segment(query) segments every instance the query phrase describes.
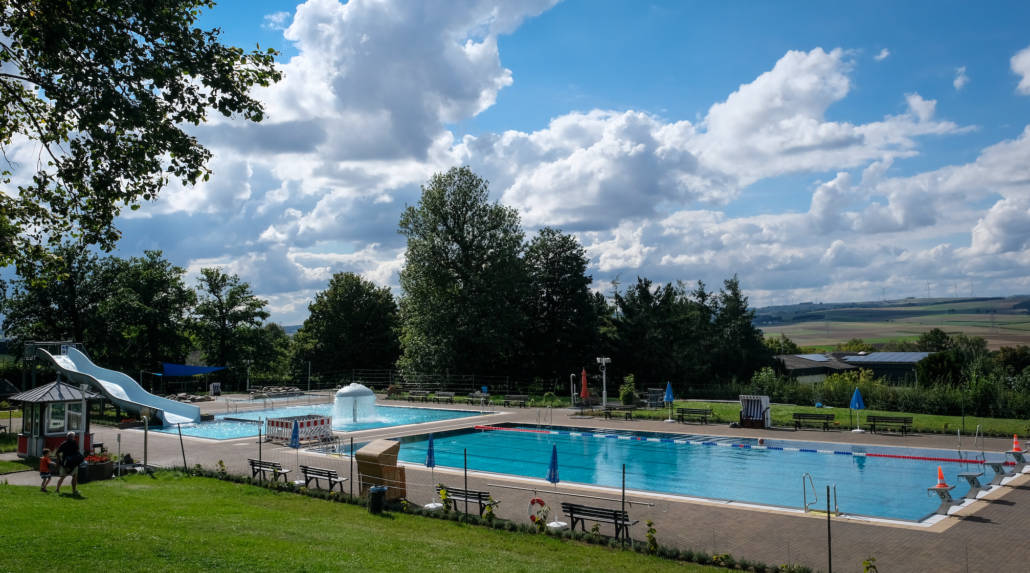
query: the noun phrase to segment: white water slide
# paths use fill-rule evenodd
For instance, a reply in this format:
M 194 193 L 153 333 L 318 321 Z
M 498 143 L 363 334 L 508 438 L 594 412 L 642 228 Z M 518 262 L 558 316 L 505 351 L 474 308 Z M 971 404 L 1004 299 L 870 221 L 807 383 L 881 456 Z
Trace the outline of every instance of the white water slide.
M 97 366 L 82 352 L 72 347 L 61 348 L 65 353 L 53 355 L 43 348 L 37 348 L 38 355 L 50 360 L 62 375 L 75 382 L 90 384 L 110 400 L 122 408 L 145 415 L 149 412 L 153 415 L 159 417 L 166 425 L 180 423 L 192 423 L 200 421 L 200 409 L 196 406 L 153 395 L 146 391 L 134 380 L 126 374 Z

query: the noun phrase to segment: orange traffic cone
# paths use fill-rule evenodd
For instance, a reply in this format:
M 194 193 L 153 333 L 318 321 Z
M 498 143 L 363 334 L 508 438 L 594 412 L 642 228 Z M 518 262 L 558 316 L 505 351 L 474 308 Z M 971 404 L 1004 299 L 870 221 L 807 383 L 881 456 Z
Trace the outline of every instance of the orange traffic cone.
M 945 481 L 943 474 L 942 466 L 938 466 L 938 473 L 937 484 L 933 487 L 940 489 L 944 489 L 950 487 Z
M 1012 451 L 1014 452 L 1018 452 L 1022 451 L 1020 443 L 1017 434 L 1013 434 L 1013 442 Z

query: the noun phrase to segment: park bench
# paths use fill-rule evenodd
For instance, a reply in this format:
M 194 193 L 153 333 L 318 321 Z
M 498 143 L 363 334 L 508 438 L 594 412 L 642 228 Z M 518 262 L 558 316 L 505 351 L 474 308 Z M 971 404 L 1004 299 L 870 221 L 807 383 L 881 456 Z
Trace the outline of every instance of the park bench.
M 906 431 L 911 429 L 913 418 L 902 416 L 889 416 L 869 415 L 866 419 L 871 431 L 875 434 L 878 424 L 881 428 L 885 426 L 893 426 L 900 427 L 902 435 L 905 435 Z
M 500 502 L 492 500 L 489 492 L 485 491 L 467 490 L 448 487 L 444 485 L 439 485 L 435 487 L 439 497 L 441 489 L 445 490 L 447 498 L 446 503 L 450 505 L 453 510 L 458 511 L 458 502 L 468 502 L 477 504 L 479 516 L 482 516 L 487 506 L 497 506 Z
M 434 402 L 439 403 L 454 403 L 455 392 L 436 392 L 434 396 Z
M 792 414 L 795 430 L 799 430 L 803 422 L 813 422 L 822 424 L 822 429 L 825 431 L 829 430 L 830 423 L 835 421 L 835 414 L 810 413 L 796 412 Z
M 477 403 L 481 405 L 485 405 L 489 402 L 490 396 L 489 394 L 477 391 L 469 394 L 467 398 L 469 403 Z
M 311 481 L 315 481 L 315 487 L 320 487 L 320 480 L 326 480 L 329 485 L 329 491 L 332 491 L 334 486 L 339 485 L 340 492 L 343 493 L 343 489 L 342 484 L 348 479 L 339 477 L 338 472 L 334 470 L 303 465 L 299 465 L 300 469 L 304 477 L 304 486 L 309 487 Z
M 252 477 L 256 477 L 260 474 L 262 479 L 266 479 L 266 473 L 271 472 L 273 481 L 282 478 L 285 483 L 287 475 L 291 470 L 284 470 L 281 464 L 276 462 L 252 459 L 248 459 L 252 470 Z
M 406 398 L 408 402 L 425 402 L 428 398 L 428 391 L 420 390 L 410 390 Z
M 510 406 L 514 404 L 520 407 L 526 407 L 529 399 L 529 395 L 504 395 L 503 405 L 506 407 Z
M 561 503 L 562 510 L 570 519 L 570 527 L 574 530 L 578 522 L 582 531 L 586 531 L 584 521 L 588 520 L 600 523 L 609 523 L 615 526 L 615 538 L 629 539 L 629 527 L 639 522 L 637 521 L 630 522 L 627 512 L 622 510 L 594 507 L 566 502 Z
M 609 405 L 604 408 L 604 419 L 611 419 L 615 412 L 623 412 L 625 420 L 633 420 L 633 412 L 636 408 L 635 406 L 617 405 Z
M 702 424 L 707 424 L 708 419 L 712 414 L 712 410 L 707 408 L 683 408 L 679 407 L 675 409 L 678 421 L 684 424 L 687 417 L 698 417 Z

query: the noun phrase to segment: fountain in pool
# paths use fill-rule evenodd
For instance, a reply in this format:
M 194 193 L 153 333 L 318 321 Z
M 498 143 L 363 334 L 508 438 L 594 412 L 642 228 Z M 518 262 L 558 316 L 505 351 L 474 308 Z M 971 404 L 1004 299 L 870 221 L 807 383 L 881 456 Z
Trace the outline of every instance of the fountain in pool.
M 333 410 L 333 425 L 372 421 L 377 419 L 375 407 L 376 398 L 372 390 L 359 383 L 352 383 L 336 391 Z

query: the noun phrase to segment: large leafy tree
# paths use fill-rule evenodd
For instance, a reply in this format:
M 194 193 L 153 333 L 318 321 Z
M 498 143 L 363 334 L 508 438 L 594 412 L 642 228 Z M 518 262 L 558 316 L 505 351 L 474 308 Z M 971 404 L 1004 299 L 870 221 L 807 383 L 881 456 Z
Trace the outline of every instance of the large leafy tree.
M 465 166 L 434 175 L 423 188 L 419 204 L 404 209 L 398 231 L 407 238 L 406 263 L 400 275 L 401 288 L 402 355 L 399 364 L 402 368 L 430 372 L 479 373 L 503 370 L 515 366 L 524 327 L 527 278 L 522 255 L 524 236 L 516 210 L 488 201 L 488 183 Z
M 56 247 L 46 256 L 24 264 L 17 278 L 13 281 L 5 302 L 3 327 L 4 333 L 19 340 L 70 340 L 87 343 L 86 334 L 95 316 L 98 304 L 109 294 L 105 285 L 95 279 L 100 264 L 96 255 L 82 245 L 68 242 Z
M 142 201 L 152 200 L 171 177 L 190 185 L 210 174 L 205 165 L 211 154 L 183 127 L 204 123 L 210 111 L 260 122 L 263 112 L 261 104 L 247 93 L 251 87 L 278 81 L 273 50 L 248 52 L 219 43 L 219 29 L 207 30 L 195 27 L 202 8 L 214 6 L 212 0 L 0 0 L 0 155 L 7 159 L 10 146 L 28 142 L 38 145 L 39 160 L 27 165 L 0 164 L 0 185 L 6 186 L 16 177 L 18 187 L 0 195 L 0 264 L 37 259 L 44 254 L 42 245 L 73 234 L 85 243 L 111 248 L 119 236 L 113 221 L 123 207 L 137 209 Z
M 106 366 L 133 371 L 140 369 L 158 369 L 162 361 L 177 362 L 183 361 L 190 349 L 190 341 L 186 333 L 188 314 L 196 301 L 196 294 L 184 282 L 185 269 L 172 264 L 158 251 L 145 251 L 144 256 L 126 260 L 112 257 L 103 261 L 97 277 L 102 283 L 106 296 L 97 306 L 96 319 L 91 326 L 89 334 L 89 347 Z
M 563 377 L 577 371 L 602 349 L 598 347 L 598 319 L 594 296 L 589 289 L 592 277 L 586 274 L 588 260 L 585 250 L 574 237 L 554 228 L 544 227 L 533 239 L 526 250 L 525 259 L 530 281 L 529 323 L 525 345 L 533 374 Z
M 338 273 L 332 277 L 327 289 L 316 294 L 313 302 L 309 306 L 309 315 L 297 335 L 299 344 L 296 360 L 310 363 L 313 371 L 333 379 L 352 368 L 391 368 L 399 356 L 397 305 L 389 288 L 377 286 L 353 273 Z
M 269 314 L 265 309 L 267 302 L 253 295 L 249 284 L 240 280 L 237 275 L 229 275 L 217 268 L 203 268 L 199 278 L 198 299 L 193 318 L 194 328 L 199 346 L 208 364 L 239 369 L 244 360 L 253 360 L 255 353 L 254 342 L 258 335 L 257 331 Z

